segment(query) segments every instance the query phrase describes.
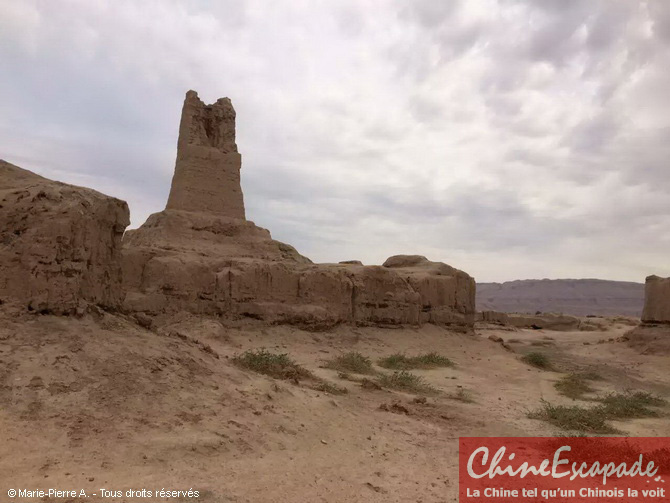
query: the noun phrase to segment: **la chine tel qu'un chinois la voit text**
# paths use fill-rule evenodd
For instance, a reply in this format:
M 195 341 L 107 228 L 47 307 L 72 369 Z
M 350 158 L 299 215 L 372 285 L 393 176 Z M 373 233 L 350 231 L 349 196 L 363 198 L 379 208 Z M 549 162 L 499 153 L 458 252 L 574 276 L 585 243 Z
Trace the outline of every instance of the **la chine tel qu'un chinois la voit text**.
M 636 498 L 641 496 L 645 498 L 665 498 L 666 494 L 665 488 L 659 488 L 638 490 L 630 488 L 622 489 L 615 488 L 609 489 L 581 488 L 577 490 L 573 489 L 556 489 L 522 488 L 521 490 L 489 487 L 484 490 L 482 495 L 480 490 L 467 488 L 466 493 L 467 497 L 504 498 L 534 498 L 541 497 L 545 499 L 560 498 L 574 498 L 578 497 L 583 498 L 621 498 L 625 497 Z

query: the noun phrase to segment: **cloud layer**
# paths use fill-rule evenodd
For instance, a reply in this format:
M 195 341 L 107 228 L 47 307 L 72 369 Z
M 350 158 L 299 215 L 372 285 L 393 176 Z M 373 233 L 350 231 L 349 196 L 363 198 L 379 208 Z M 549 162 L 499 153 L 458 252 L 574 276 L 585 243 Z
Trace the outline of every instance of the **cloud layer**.
M 92 187 L 130 202 L 133 227 L 164 207 L 173 170 L 179 114 L 185 90 L 194 88 L 207 103 L 229 95 L 238 113 L 238 145 L 243 156 L 242 176 L 248 217 L 316 261 L 360 260 L 375 264 L 396 253 L 420 253 L 468 271 L 481 282 L 528 278 L 594 277 L 638 281 L 652 273 L 670 276 L 670 99 L 670 4 L 661 0 L 433 1 L 392 2 L 372 0 L 269 2 L 78 0 L 58 2 L 0 0 L 0 157 L 46 176 Z

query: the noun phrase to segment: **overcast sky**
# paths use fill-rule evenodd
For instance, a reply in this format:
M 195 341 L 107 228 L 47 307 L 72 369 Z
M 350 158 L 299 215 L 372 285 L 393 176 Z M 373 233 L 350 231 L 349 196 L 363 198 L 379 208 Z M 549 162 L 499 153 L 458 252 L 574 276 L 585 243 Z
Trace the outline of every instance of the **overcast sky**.
M 531 278 L 595 278 L 642 281 L 647 274 L 670 275 L 670 2 L 622 0 L 468 0 L 194 1 L 0 0 L 0 158 L 48 177 L 93 188 L 128 201 L 133 227 L 140 226 L 149 214 L 164 209 L 174 166 L 178 122 L 185 91 L 195 89 L 206 103 L 230 96 L 237 111 L 237 143 L 243 159 L 242 180 L 248 218 L 319 263 L 355 259 L 377 265 L 393 254 L 417 253 L 465 270 L 481 282 Z

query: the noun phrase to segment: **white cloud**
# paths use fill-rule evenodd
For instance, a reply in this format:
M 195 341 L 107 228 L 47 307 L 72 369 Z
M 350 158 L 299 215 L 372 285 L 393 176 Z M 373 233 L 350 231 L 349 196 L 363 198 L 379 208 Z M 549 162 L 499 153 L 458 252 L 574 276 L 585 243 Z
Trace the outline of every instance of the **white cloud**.
M 134 227 L 164 207 L 173 168 L 179 112 L 184 92 L 193 87 L 208 103 L 223 95 L 231 97 L 238 113 L 238 144 L 243 157 L 243 186 L 249 217 L 318 262 L 357 259 L 376 264 L 395 253 L 421 253 L 468 271 L 482 281 L 538 277 L 596 277 L 640 281 L 649 273 L 669 275 L 670 178 L 667 173 L 669 119 L 670 7 L 663 1 L 600 0 L 439 2 L 422 0 L 394 3 L 380 1 L 297 2 L 89 1 L 44 2 L 0 0 L 0 157 L 47 176 L 92 187 L 129 201 Z

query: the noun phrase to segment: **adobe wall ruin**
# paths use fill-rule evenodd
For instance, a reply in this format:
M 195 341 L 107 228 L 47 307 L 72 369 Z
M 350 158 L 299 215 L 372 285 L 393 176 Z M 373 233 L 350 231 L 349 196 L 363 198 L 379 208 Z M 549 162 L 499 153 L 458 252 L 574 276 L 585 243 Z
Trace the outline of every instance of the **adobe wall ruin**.
M 474 326 L 475 280 L 462 271 L 418 255 L 400 255 L 389 258 L 382 266 L 365 266 L 356 260 L 335 264 L 314 264 L 289 245 L 272 239 L 270 232 L 246 220 L 240 180 L 241 159 L 235 143 L 235 111 L 227 97 L 205 106 L 194 91 L 188 91 L 183 105 L 174 175 L 166 209 L 150 216 L 140 228 L 123 233 L 130 220 L 126 203 L 93 190 L 55 182 L 2 161 L 0 167 L 0 304 L 14 305 L 23 310 L 70 315 L 91 304 L 140 316 L 145 320 L 185 313 L 232 318 L 250 318 L 269 323 L 287 323 L 313 329 L 327 328 L 342 323 L 383 326 L 437 324 L 468 331 Z
M 110 309 L 118 308 L 125 295 L 122 291 L 121 262 L 121 243 L 124 230 L 129 223 L 129 212 L 126 203 L 89 189 L 52 181 L 6 162 L 0 160 L 0 304 L 17 307 L 22 310 L 44 313 L 67 314 L 73 313 L 89 304 L 94 304 Z
M 157 316 L 184 311 L 200 314 L 254 318 L 273 323 L 287 323 L 316 328 L 328 327 L 340 323 L 387 325 L 434 323 L 461 329 L 470 329 L 474 321 L 474 280 L 469 275 L 445 264 L 432 262 L 421 256 L 394 256 L 382 266 L 364 266 L 358 263 L 314 264 L 290 246 L 272 239 L 269 232 L 246 220 L 239 175 L 240 157 L 235 144 L 235 113 L 229 99 L 222 98 L 212 105 L 204 105 L 193 90 L 185 98 L 180 126 L 176 166 L 167 207 L 164 211 L 153 215 L 138 229 L 125 234 L 123 252 L 124 287 L 127 292 L 123 307 L 128 311 Z
M 205 105 L 198 97 L 196 91 L 188 91 L 183 106 L 179 131 L 176 165 L 166 209 L 208 213 L 240 219 L 245 219 L 245 213 L 240 181 L 241 158 L 235 142 L 235 123 L 236 113 L 229 98 L 222 98 L 210 105 Z
M 664 278 L 654 275 L 646 277 L 645 288 L 645 299 L 642 320 L 643 323 L 670 323 L 670 278 Z

